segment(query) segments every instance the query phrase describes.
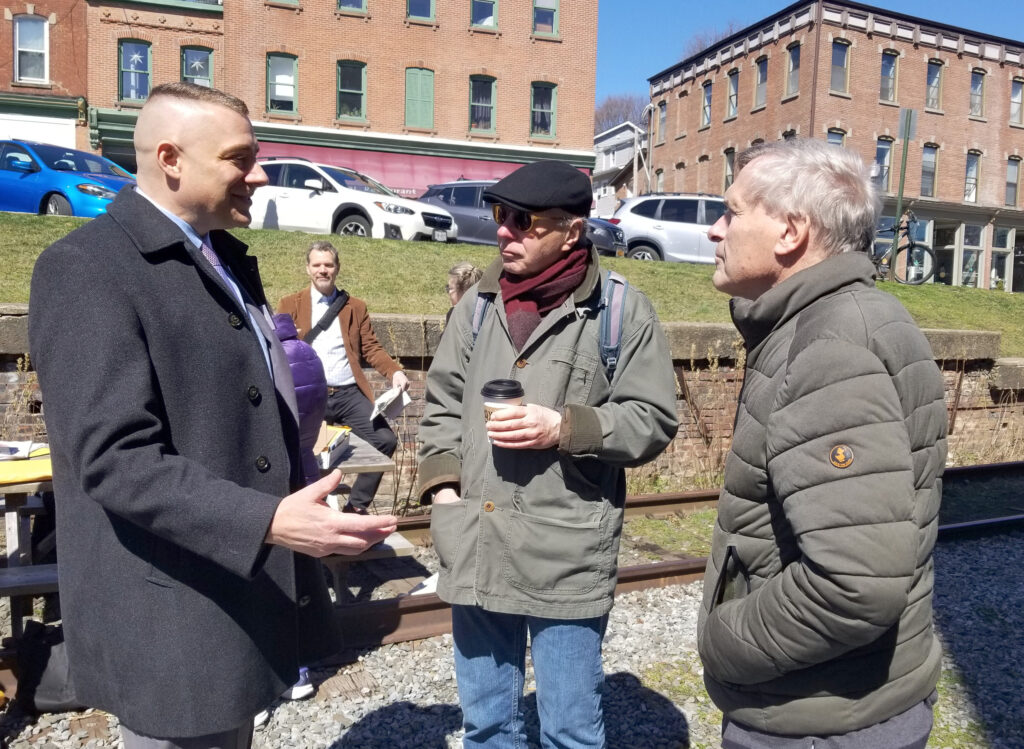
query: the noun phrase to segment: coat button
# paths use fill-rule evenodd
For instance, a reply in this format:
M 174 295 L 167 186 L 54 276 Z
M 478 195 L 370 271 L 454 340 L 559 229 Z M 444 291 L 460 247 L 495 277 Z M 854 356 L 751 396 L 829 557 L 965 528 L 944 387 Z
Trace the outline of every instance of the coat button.
M 493 512 L 495 508 L 494 502 L 490 501 L 484 502 L 483 508 L 485 512 Z
M 233 328 L 238 329 L 242 328 L 243 322 L 240 316 L 234 312 L 230 312 L 228 319 L 229 323 Z
M 255 464 L 257 470 L 263 473 L 269 470 L 270 466 L 270 462 L 268 458 L 261 455 L 256 459 Z
M 521 358 L 521 359 L 517 360 L 515 364 L 517 368 L 521 369 L 525 368 L 528 364 L 527 360 Z
M 298 599 L 297 604 L 300 607 L 304 607 L 308 606 L 311 602 L 311 597 L 308 595 L 303 595 Z
M 261 394 L 259 388 L 254 385 L 250 385 L 247 391 L 247 395 L 250 401 L 254 403 L 258 402 L 261 398 Z

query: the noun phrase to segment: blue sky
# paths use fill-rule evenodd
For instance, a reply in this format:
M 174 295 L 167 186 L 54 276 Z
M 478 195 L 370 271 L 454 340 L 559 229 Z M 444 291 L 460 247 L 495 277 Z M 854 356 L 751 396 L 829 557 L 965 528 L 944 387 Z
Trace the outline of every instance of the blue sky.
M 596 96 L 598 102 L 610 94 L 631 93 L 647 94 L 647 78 L 679 61 L 688 40 L 695 34 L 723 29 L 732 21 L 741 29 L 792 4 L 793 0 L 633 0 L 599 0 Z M 1024 40 L 1024 14 L 1020 0 L 879 0 L 867 4 L 953 26 L 1002 37 Z

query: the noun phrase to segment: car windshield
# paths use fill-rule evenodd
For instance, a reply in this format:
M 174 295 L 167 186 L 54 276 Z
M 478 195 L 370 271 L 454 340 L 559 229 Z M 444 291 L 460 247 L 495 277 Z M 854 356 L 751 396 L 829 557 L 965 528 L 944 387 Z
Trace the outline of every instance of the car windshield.
M 397 195 L 379 182 L 367 176 L 354 171 L 347 170 L 331 167 L 322 167 L 326 173 L 343 187 L 354 190 L 396 197 Z
M 33 149 L 46 166 L 54 170 L 98 174 L 132 179 L 133 175 L 105 158 L 86 152 L 49 145 L 32 145 Z

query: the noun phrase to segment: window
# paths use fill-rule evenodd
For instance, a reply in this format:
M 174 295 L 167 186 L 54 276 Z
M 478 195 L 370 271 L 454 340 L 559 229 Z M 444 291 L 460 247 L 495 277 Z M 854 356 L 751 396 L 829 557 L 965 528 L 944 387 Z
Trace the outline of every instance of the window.
M 48 70 L 48 24 L 44 18 L 33 16 L 19 16 L 14 19 L 14 79 L 19 82 L 47 83 L 49 79 Z
M 937 157 L 938 147 L 932 144 L 927 144 L 923 147 L 922 156 L 921 184 L 920 193 L 922 197 L 935 197 Z
M 533 83 L 531 87 L 531 136 L 554 137 L 556 130 L 556 119 L 555 115 L 556 109 L 557 90 L 555 85 L 544 83 Z
M 297 58 L 289 55 L 277 54 L 267 54 L 267 78 L 266 82 L 267 98 L 267 108 L 269 112 L 297 114 Z
M 726 113 L 726 119 L 737 117 L 738 101 L 738 91 L 739 71 L 733 70 L 728 73 L 728 93 Z
M 984 85 L 985 75 L 984 71 L 978 70 L 973 70 L 971 74 L 970 103 L 970 116 L 981 117 L 984 115 Z
M 663 101 L 658 104 L 657 143 L 663 143 L 665 139 L 667 111 L 667 105 L 665 101 Z
M 1011 83 L 1010 106 L 1010 122 L 1017 124 L 1024 124 L 1024 79 L 1020 78 L 1014 78 Z
M 848 66 L 850 46 L 849 41 L 837 39 L 832 42 L 832 64 L 831 71 L 830 90 L 835 92 L 848 93 Z
M 183 47 L 181 51 L 181 80 L 207 87 L 212 87 L 212 50 L 200 47 Z
M 545 34 L 556 35 L 558 32 L 558 18 L 559 0 L 533 0 L 533 32 L 537 34 Z
M 876 185 L 879 191 L 889 191 L 889 176 L 890 170 L 892 139 L 881 138 L 877 140 L 875 163 L 876 167 L 874 179 Z
M 832 145 L 843 147 L 845 144 L 845 131 L 837 128 L 828 129 L 827 136 L 827 142 Z
M 712 89 L 712 83 L 710 81 L 703 83 L 703 94 L 700 126 L 705 127 L 710 125 L 711 117 Z
M 1005 203 L 1007 206 L 1016 207 L 1018 198 L 1018 190 L 1021 161 L 1019 157 L 1012 157 L 1008 159 L 1007 166 L 1006 186 L 1005 195 Z
M 419 20 L 433 20 L 434 16 L 434 0 L 407 0 L 407 18 Z
M 471 25 L 483 27 L 497 27 L 497 15 L 496 10 L 497 0 L 471 0 Z
M 796 131 L 792 129 L 788 129 L 782 133 L 782 139 L 785 141 L 792 140 L 796 138 Z
M 338 118 L 365 120 L 366 114 L 365 92 L 366 88 L 366 67 L 363 62 L 344 60 L 338 62 L 338 69 L 337 78 L 338 82 L 337 111 Z
M 735 150 L 731 148 L 724 151 L 725 168 L 724 179 L 724 185 L 723 190 L 727 190 L 733 182 L 734 176 Z
M 655 192 L 664 192 L 664 173 L 663 169 L 658 169 L 655 173 L 655 184 L 654 188 Z
M 366 0 L 338 0 L 338 6 L 339 10 L 344 10 L 364 12 L 366 11 Z
M 754 102 L 754 109 L 764 107 L 766 103 L 767 81 L 767 71 L 768 61 L 766 57 L 762 57 L 756 61 L 756 78 Z
M 896 83 L 898 56 L 897 52 L 890 50 L 886 50 L 882 53 L 879 97 L 881 101 L 896 102 Z
M 931 109 L 941 109 L 941 90 L 943 65 L 941 61 L 933 60 L 929 60 L 927 68 L 926 93 L 926 98 L 925 107 Z
M 130 40 L 120 40 L 119 45 L 119 99 L 123 101 L 141 101 L 147 99 L 150 89 L 150 45 L 145 42 Z
M 970 151 L 967 155 L 966 164 L 964 194 L 964 201 L 969 202 L 977 202 L 977 193 L 980 163 L 980 152 L 974 151 Z
M 434 89 L 434 70 L 420 68 L 406 68 L 405 120 L 405 126 L 414 128 L 433 129 Z
M 785 92 L 786 96 L 794 95 L 798 93 L 799 83 L 800 55 L 800 45 L 792 45 L 788 50 L 788 60 L 786 86 Z
M 493 132 L 495 128 L 494 114 L 495 104 L 495 90 L 496 84 L 495 79 L 487 76 L 470 76 L 470 130 L 480 132 Z

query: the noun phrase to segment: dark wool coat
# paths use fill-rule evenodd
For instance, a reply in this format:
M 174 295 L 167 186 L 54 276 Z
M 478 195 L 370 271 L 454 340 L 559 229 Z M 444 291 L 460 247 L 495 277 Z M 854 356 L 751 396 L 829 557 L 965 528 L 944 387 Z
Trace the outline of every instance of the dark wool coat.
M 232 729 L 272 702 L 297 676 L 298 667 L 336 647 L 329 599 L 318 561 L 263 542 L 280 498 L 301 484 L 292 384 L 280 345 L 267 324 L 277 388 L 248 317 L 222 280 L 176 226 L 140 195 L 125 189 L 107 211 L 43 251 L 36 265 L 31 286 L 30 351 L 39 376 L 52 453 L 63 621 L 73 679 L 81 702 L 114 713 L 135 732 L 161 737 L 185 737 Z M 265 304 L 255 259 L 245 256 L 246 247 L 225 232 L 214 231 L 211 242 L 256 304 Z M 264 325 L 261 309 L 250 306 Z

